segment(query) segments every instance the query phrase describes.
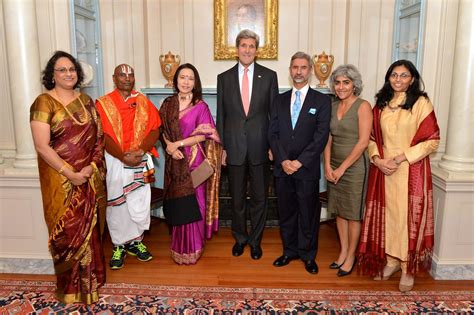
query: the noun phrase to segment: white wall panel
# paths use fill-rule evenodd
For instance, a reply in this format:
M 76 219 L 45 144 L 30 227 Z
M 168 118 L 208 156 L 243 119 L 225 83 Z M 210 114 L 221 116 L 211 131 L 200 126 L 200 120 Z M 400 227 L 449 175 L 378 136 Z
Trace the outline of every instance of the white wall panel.
M 27 258 L 48 259 L 51 257 L 48 249 L 48 233 L 43 214 L 41 194 L 39 187 L 39 182 L 38 178 L 20 178 L 16 179 L 1 177 L 0 183 L 0 258 Z
M 69 1 L 48 0 L 37 1 L 36 8 L 37 16 L 38 33 L 40 54 L 40 63 L 43 69 L 55 50 L 62 50 L 70 53 L 72 45 L 71 36 L 71 22 Z
M 9 79 L 7 68 L 8 64 L 7 59 L 7 54 L 5 44 L 6 40 L 4 30 L 3 6 L 0 0 L 0 25 L 3 25 L 0 28 L 0 68 L 5 70 L 0 72 L 0 94 L 2 95 L 0 103 L 0 161 L 2 156 L 6 156 L 10 157 L 14 156 L 15 145 L 15 141 L 13 123 L 13 114 L 11 106 L 10 88 Z
M 441 139 L 439 151 L 444 152 L 446 147 L 447 125 L 447 118 L 449 113 L 452 77 L 454 58 L 458 10 L 458 0 L 438 0 L 436 1 L 427 1 L 426 12 L 426 29 L 424 39 L 424 46 L 422 76 L 425 84 L 425 88 L 434 106 L 441 132 Z

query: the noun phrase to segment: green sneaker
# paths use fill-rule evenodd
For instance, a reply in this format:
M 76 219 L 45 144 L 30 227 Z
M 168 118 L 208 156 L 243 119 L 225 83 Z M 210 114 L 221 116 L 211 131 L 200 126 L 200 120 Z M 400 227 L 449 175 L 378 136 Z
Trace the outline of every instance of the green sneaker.
M 134 241 L 126 245 L 126 249 L 127 253 L 133 256 L 136 256 L 138 260 L 143 261 L 148 261 L 152 259 L 153 257 L 144 244 L 140 241 Z
M 123 267 L 126 254 L 125 248 L 122 244 L 118 246 L 114 246 L 113 253 L 112 257 L 109 263 L 110 268 L 113 270 L 121 269 Z

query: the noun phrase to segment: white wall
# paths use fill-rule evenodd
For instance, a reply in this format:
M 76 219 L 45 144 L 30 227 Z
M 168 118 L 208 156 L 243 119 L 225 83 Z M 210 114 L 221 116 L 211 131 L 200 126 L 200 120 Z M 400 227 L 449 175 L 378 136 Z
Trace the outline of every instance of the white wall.
M 11 102 L 9 77 L 7 69 L 8 69 L 6 46 L 6 39 L 3 15 L 3 2 L 0 0 L 0 25 L 3 25 L 0 28 L 0 69 L 3 69 L 0 72 L 0 96 L 1 94 L 0 103 L 0 154 L 6 157 L 13 157 L 16 146 L 15 145 L 15 141 L 13 123 L 13 114 Z
M 162 87 L 166 82 L 160 71 L 159 56 L 170 51 L 181 56 L 182 62 L 189 62 L 194 64 L 200 72 L 202 82 L 204 87 L 215 87 L 217 74 L 231 67 L 236 61 L 215 61 L 213 57 L 213 35 L 214 29 L 212 0 L 151 0 L 131 1 L 103 0 L 100 4 L 104 55 L 105 89 L 110 91 L 113 87 L 111 75 L 115 66 L 121 63 L 129 63 L 135 67 L 138 87 Z M 279 47 L 278 60 L 261 60 L 262 64 L 278 72 L 280 86 L 287 88 L 290 84 L 288 73 L 289 59 L 294 52 L 301 50 L 313 55 L 324 51 L 335 56 L 335 66 L 344 63 L 353 63 L 361 69 L 366 87 L 363 96 L 372 102 L 373 97 L 390 62 L 394 8 L 394 0 L 335 0 L 279 0 Z M 317 83 L 317 79 L 313 76 L 313 85 Z

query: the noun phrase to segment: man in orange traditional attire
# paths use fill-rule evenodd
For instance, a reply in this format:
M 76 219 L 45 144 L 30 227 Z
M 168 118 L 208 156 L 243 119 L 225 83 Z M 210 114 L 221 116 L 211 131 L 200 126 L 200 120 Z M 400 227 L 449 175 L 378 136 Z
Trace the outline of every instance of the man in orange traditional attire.
M 105 156 L 107 168 L 107 224 L 114 247 L 112 257 L 109 264 L 111 269 L 119 269 L 123 267 L 126 254 L 135 256 L 141 261 L 148 261 L 152 259 L 152 255 L 142 242 L 144 231 L 149 229 L 150 221 L 150 201 L 151 195 L 150 182 L 154 181 L 154 168 L 151 154 L 157 156 L 157 152 L 154 146 L 158 139 L 161 122 L 158 111 L 152 103 L 142 94 L 133 90 L 135 82 L 134 72 L 133 68 L 126 64 L 121 64 L 115 68 L 113 79 L 116 89 L 112 92 L 99 98 L 96 103 L 102 121 L 105 137 Z

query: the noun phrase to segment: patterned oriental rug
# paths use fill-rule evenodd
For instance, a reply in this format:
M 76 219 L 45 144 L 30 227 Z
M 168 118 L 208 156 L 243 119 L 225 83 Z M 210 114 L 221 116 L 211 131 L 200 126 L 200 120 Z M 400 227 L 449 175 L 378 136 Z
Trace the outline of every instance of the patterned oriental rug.
M 54 297 L 55 283 L 43 281 L 12 281 L 0 280 L 0 314 L 165 314 L 208 314 L 212 315 L 231 314 L 355 314 L 367 313 L 374 314 L 380 313 L 391 314 L 405 313 L 412 314 L 474 314 L 474 291 L 416 291 L 403 294 L 399 292 L 375 291 L 304 290 L 300 289 L 236 288 L 214 287 L 191 287 L 124 284 L 106 284 L 100 291 L 100 301 L 88 307 L 80 304 L 65 305 L 58 302 Z

